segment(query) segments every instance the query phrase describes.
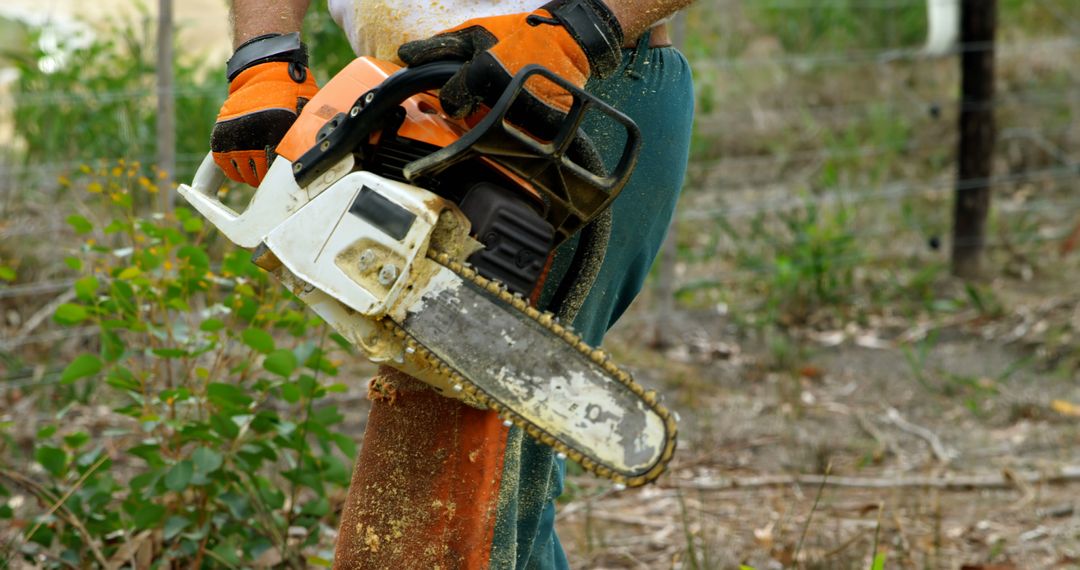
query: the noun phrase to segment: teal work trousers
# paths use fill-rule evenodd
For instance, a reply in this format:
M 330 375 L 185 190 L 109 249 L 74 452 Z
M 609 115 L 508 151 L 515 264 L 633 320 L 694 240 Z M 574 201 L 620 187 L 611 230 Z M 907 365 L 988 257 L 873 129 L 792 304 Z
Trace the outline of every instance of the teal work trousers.
M 673 47 L 648 48 L 647 36 L 636 49 L 625 49 L 622 65 L 612 77 L 590 81 L 587 90 L 629 116 L 641 130 L 643 142 L 639 160 L 630 180 L 613 203 L 611 236 L 598 276 L 573 324 L 585 340 L 596 347 L 641 290 L 666 235 L 684 179 L 689 152 L 694 103 L 692 76 L 687 60 Z M 555 457 L 552 449 L 530 439 L 515 427 L 509 435 L 491 556 L 491 569 L 563 569 L 569 566 L 554 528 L 556 498 L 562 493 L 566 464 Z M 569 240 L 558 249 L 540 305 L 549 300 L 572 260 L 577 244 L 577 238 Z M 591 124 L 587 120 L 585 129 L 605 157 L 618 153 L 625 137 L 597 121 Z

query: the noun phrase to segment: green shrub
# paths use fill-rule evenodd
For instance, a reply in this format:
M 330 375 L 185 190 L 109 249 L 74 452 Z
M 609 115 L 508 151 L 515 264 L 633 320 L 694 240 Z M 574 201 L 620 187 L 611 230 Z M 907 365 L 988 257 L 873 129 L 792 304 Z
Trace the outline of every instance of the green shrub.
M 78 273 L 73 300 L 58 307 L 53 319 L 64 326 L 96 328 L 98 341 L 92 349 L 71 358 L 58 377 L 59 388 L 47 404 L 51 421 L 39 427 L 33 449 L 19 460 L 15 450 L 9 468 L 0 469 L 0 495 L 17 490 L 38 500 L 19 509 L 0 508 L 0 515 L 23 531 L 14 544 L 0 546 L 0 567 L 10 555 L 36 561 L 40 568 L 85 567 L 130 559 L 140 552 L 152 552 L 156 567 L 231 567 L 262 558 L 297 567 L 319 562 L 319 530 L 335 524 L 328 495 L 348 485 L 355 443 L 335 430 L 343 419 L 327 395 L 342 390 L 332 352 L 345 341 L 332 333 L 286 291 L 250 262 L 248 252 L 230 247 L 219 255 L 211 232 L 198 215 L 179 207 L 174 216 L 140 216 L 138 206 L 159 189 L 138 164 L 122 161 L 82 170 L 71 191 L 87 191 L 86 213 L 66 217 L 79 239 L 79 251 L 66 261 Z M 107 406 L 112 412 L 97 430 L 71 424 L 66 416 L 81 405 Z
M 788 53 L 800 53 L 845 50 L 869 50 L 885 48 L 914 47 L 922 44 L 927 30 L 925 0 L 916 0 L 893 2 L 868 2 L 860 0 L 820 0 L 812 2 L 747 2 L 745 8 L 751 21 L 755 23 L 760 33 L 775 36 Z
M 851 224 L 849 208 L 841 205 L 835 208 L 820 208 L 811 197 L 804 197 L 803 207 L 771 216 L 759 215 L 752 220 L 749 228 L 738 229 L 724 222 L 718 226 L 737 244 L 761 244 L 762 248 L 740 245 L 733 253 L 733 262 L 736 268 L 749 273 L 738 282 L 745 284 L 755 298 L 762 300 L 760 322 L 779 322 L 789 324 L 803 321 L 817 310 L 827 307 L 847 308 L 855 301 L 858 292 L 855 280 L 855 270 L 864 261 L 865 251 L 857 239 Z

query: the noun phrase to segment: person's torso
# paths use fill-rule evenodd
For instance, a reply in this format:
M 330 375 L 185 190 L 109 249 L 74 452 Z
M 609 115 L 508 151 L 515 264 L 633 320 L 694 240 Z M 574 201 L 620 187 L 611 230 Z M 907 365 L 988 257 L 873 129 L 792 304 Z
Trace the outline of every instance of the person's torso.
M 395 62 L 397 47 L 407 41 L 424 38 L 473 18 L 533 11 L 544 4 L 538 0 L 328 0 L 329 9 L 334 19 L 345 31 L 356 54 L 370 56 Z

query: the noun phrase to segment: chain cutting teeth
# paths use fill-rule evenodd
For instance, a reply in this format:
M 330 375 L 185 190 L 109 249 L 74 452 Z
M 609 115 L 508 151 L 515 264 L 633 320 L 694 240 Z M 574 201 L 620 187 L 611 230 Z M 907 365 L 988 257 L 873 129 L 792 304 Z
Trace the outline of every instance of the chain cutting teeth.
M 656 391 L 645 389 L 634 381 L 631 375 L 617 366 L 605 351 L 594 348 L 584 341 L 569 327 L 559 324 L 557 317 L 549 312 L 543 312 L 529 305 L 523 297 L 512 294 L 504 284 L 481 275 L 468 265 L 455 260 L 445 252 L 429 251 L 428 257 L 471 283 L 495 296 L 502 302 L 513 307 L 576 349 L 636 395 L 663 420 L 669 437 L 667 444 L 656 464 L 645 474 L 629 477 L 598 463 L 583 452 L 572 448 L 501 404 L 452 368 L 435 354 L 416 341 L 398 324 L 387 318 L 381 319 L 380 323 L 405 344 L 405 351 L 420 357 L 450 381 L 455 391 L 463 393 L 501 416 L 505 426 L 515 425 L 536 440 L 553 448 L 558 456 L 576 462 L 593 475 L 613 481 L 616 488 L 637 487 L 656 480 L 665 470 L 673 456 L 677 445 L 677 418 L 662 404 Z

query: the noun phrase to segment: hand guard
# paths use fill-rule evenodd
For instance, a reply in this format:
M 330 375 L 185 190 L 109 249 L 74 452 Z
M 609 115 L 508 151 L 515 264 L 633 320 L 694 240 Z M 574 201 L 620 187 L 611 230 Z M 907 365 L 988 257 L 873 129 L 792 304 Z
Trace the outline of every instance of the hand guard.
M 593 72 L 603 78 L 614 72 L 621 60 L 622 30 L 612 12 L 599 0 L 554 0 L 534 12 L 474 19 L 429 38 L 403 44 L 397 52 L 401 60 L 411 66 L 439 60 L 466 60 L 465 66 L 440 90 L 440 101 L 445 112 L 459 119 L 476 111 L 481 102 L 491 107 L 505 90 L 515 73 L 528 64 L 539 64 L 582 88 Z M 536 77 L 527 84 L 528 97 L 521 97 L 509 116 L 514 123 L 539 137 L 551 139 L 573 101 L 568 93 L 551 82 Z
M 306 47 L 299 41 L 299 33 L 284 35 L 274 34 L 253 39 L 241 46 L 228 63 L 229 95 L 219 114 L 211 136 L 211 147 L 215 161 L 228 177 L 257 187 L 265 175 L 274 155 L 274 149 L 296 119 L 301 109 L 317 92 L 318 88 L 307 67 Z

